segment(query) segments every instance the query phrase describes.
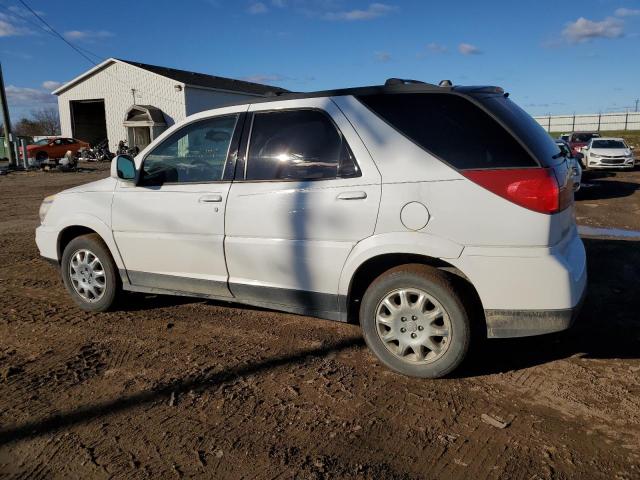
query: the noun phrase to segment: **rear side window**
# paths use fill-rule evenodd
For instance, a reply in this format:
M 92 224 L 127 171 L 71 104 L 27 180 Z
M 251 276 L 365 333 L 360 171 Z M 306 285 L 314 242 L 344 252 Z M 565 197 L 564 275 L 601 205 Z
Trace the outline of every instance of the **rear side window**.
M 522 167 L 538 166 L 529 153 L 491 116 L 468 100 L 456 95 L 432 93 L 415 93 L 413 94 L 386 94 L 360 96 L 359 100 L 399 131 L 416 143 L 457 169 L 476 169 Z
M 290 110 L 286 111 L 256 113 L 252 125 L 247 160 L 245 180 L 307 180 L 341 178 L 359 176 L 360 172 L 353 155 L 346 142 L 331 120 L 324 113 L 313 110 Z

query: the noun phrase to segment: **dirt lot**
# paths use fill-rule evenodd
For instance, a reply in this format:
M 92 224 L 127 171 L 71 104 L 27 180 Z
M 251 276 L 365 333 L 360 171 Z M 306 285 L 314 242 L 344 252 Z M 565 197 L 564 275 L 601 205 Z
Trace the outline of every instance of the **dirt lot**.
M 131 296 L 120 311 L 95 316 L 76 309 L 62 287 L 54 268 L 39 259 L 33 236 L 39 203 L 45 195 L 107 175 L 104 169 L 88 173 L 15 173 L 0 179 L 0 478 L 188 478 L 192 477 L 281 479 L 292 478 L 423 478 L 524 479 L 571 478 L 640 479 L 640 247 L 635 240 L 585 239 L 589 257 L 590 292 L 576 326 L 563 334 L 529 339 L 490 341 L 477 351 L 456 378 L 428 382 L 406 378 L 384 370 L 364 347 L 357 326 L 191 299 Z M 640 171 L 589 178 L 576 208 L 579 223 L 640 229 Z M 510 423 L 504 430 L 481 421 L 483 413 Z

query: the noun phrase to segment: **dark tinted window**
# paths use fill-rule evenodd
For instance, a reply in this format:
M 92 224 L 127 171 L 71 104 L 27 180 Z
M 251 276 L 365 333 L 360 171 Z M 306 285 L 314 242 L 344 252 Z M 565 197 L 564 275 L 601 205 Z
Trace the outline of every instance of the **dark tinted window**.
M 492 113 L 512 131 L 520 141 L 526 145 L 540 163 L 545 166 L 549 166 L 553 164 L 561 163 L 565 158 L 558 157 L 559 149 L 551 137 L 538 122 L 516 104 L 502 95 L 485 95 L 477 98 L 482 104 L 486 108 Z
M 145 158 L 143 164 L 142 183 L 146 185 L 156 185 L 168 182 L 200 182 L 219 181 L 223 179 L 227 156 L 231 140 L 236 125 L 237 115 L 208 119 L 190 124 L 177 131 L 155 148 Z
M 618 149 L 622 149 L 627 148 L 623 141 L 616 140 L 593 140 L 592 144 L 592 148 L 599 148 Z
M 387 94 L 360 96 L 360 100 L 389 123 L 416 143 L 458 169 L 523 167 L 536 166 L 534 160 L 516 140 L 488 114 L 468 100 L 457 95 L 433 93 L 416 93 L 414 94 Z
M 288 111 L 256 113 L 253 122 L 247 158 L 246 180 L 306 180 L 356 176 L 360 174 L 354 158 L 348 146 L 330 119 L 322 112 L 311 110 L 292 110 Z
M 592 138 L 596 138 L 600 136 L 599 134 L 593 133 L 575 133 L 577 134 L 573 134 L 571 138 L 571 142 L 584 143 L 585 143 L 589 142 Z

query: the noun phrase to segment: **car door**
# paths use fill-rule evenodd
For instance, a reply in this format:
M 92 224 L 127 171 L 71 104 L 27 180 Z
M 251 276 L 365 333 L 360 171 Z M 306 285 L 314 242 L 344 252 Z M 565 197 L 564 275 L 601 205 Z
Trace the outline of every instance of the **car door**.
M 66 152 L 64 141 L 62 138 L 58 138 L 54 140 L 49 144 L 48 152 L 48 156 L 54 159 L 63 157 Z
M 232 113 L 194 121 L 178 129 L 144 152 L 137 185 L 119 182 L 115 190 L 112 208 L 112 222 L 113 234 L 127 271 L 132 286 L 167 290 L 219 297 L 231 296 L 227 284 L 227 273 L 224 254 L 224 221 L 228 193 L 232 178 L 244 113 Z
M 337 293 L 340 273 L 348 255 L 356 243 L 373 234 L 380 200 L 381 186 L 379 173 L 354 129 L 330 98 L 319 98 L 255 104 L 251 106 L 236 172 L 236 179 L 230 189 L 227 213 L 225 247 L 231 292 L 240 299 L 260 304 L 331 317 L 339 310 Z

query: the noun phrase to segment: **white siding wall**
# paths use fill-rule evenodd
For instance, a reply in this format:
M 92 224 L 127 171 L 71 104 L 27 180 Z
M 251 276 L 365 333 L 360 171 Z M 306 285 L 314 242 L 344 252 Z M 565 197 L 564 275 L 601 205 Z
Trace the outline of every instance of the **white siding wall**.
M 116 62 L 60 94 L 58 99 L 61 125 L 61 132 L 63 136 L 72 136 L 70 101 L 77 100 L 104 99 L 107 131 L 111 151 L 115 151 L 120 140 L 127 139 L 127 133 L 123 123 L 125 114 L 133 103 L 132 88 L 136 89 L 136 104 L 152 105 L 162 110 L 165 115 L 165 120 L 169 126 L 185 118 L 186 112 L 184 91 L 176 92 L 174 87 L 178 82 L 126 64 Z
M 185 90 L 186 96 L 186 107 L 187 115 L 189 115 L 203 111 L 229 105 L 250 101 L 251 99 L 260 98 L 255 96 L 243 94 L 236 94 L 224 92 L 219 92 L 206 89 L 187 86 Z

